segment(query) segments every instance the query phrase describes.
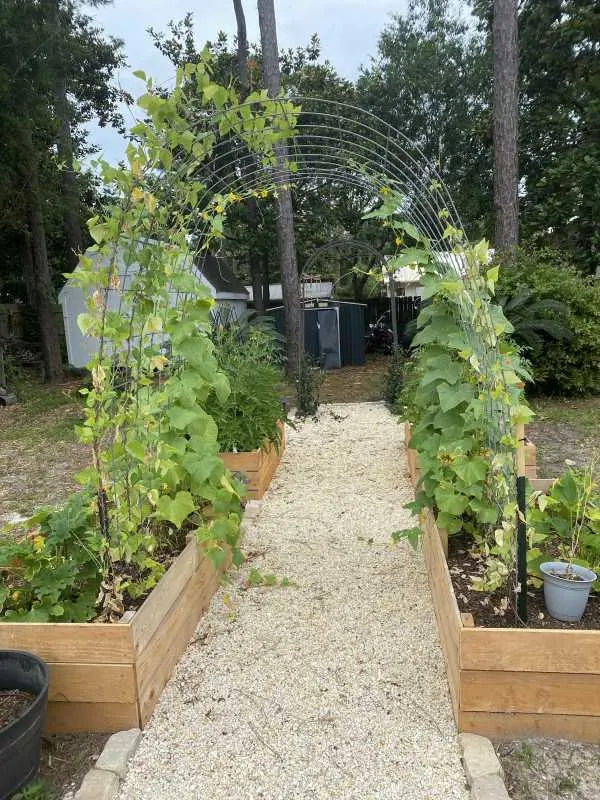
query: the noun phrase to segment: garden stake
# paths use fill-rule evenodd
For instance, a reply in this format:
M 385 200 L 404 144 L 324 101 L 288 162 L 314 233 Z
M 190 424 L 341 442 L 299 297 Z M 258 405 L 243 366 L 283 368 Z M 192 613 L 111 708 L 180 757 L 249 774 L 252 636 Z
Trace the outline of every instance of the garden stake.
M 517 586 L 516 611 L 517 619 L 526 624 L 528 618 L 527 611 L 527 547 L 525 514 L 526 510 L 526 487 L 525 464 L 525 430 L 523 424 L 517 426 L 518 447 L 516 456 L 517 464 L 517 527 L 516 556 Z

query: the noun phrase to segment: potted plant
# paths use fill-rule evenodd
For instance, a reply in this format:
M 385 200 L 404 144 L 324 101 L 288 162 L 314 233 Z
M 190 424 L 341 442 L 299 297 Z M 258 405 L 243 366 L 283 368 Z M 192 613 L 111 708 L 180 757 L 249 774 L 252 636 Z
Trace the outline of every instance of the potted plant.
M 597 579 L 596 573 L 587 568 L 572 562 L 555 561 L 553 562 L 544 562 L 540 565 L 540 569 L 543 574 L 545 603 L 549 614 L 557 620 L 569 622 L 578 622 L 582 617 L 586 607 L 591 587 Z
M 580 620 L 585 610 L 590 592 L 598 577 L 595 571 L 600 563 L 600 494 L 597 490 L 594 475 L 599 460 L 593 459 L 590 465 L 582 472 L 568 470 L 557 479 L 547 495 L 540 495 L 529 520 L 538 544 L 543 541 L 546 558 L 542 558 L 539 567 L 544 583 L 544 593 L 547 610 L 552 617 L 561 621 L 576 622 Z
M 45 720 L 48 695 L 48 671 L 45 663 L 31 653 L 18 651 L 8 651 L 0 650 L 0 800 L 5 800 L 35 777 L 39 766 L 41 748 L 42 732 Z

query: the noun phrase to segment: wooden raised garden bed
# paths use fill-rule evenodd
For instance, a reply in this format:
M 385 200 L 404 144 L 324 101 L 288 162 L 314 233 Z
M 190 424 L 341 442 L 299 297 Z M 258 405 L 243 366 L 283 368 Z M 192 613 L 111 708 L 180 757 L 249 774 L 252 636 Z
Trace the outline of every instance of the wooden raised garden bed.
M 446 667 L 454 714 L 459 731 L 476 733 L 494 738 L 509 738 L 527 736 L 548 736 L 600 743 L 600 631 L 522 628 L 475 628 L 471 614 L 460 614 L 444 552 L 444 537 L 438 529 L 432 512 L 426 510 L 422 516 L 422 545 Z M 414 486 L 419 476 L 412 470 L 410 476 Z M 409 459 L 409 471 L 417 461 Z
M 163 689 L 220 582 L 220 575 L 195 541 L 190 541 L 142 605 L 128 621 L 115 624 L 29 623 L 0 623 L 0 649 L 29 650 L 48 662 L 50 674 L 49 701 L 46 733 L 113 732 L 145 725 Z M 223 569 L 230 565 L 227 558 Z
M 268 442 L 265 448 L 259 448 L 249 452 L 229 453 L 221 452 L 220 457 L 228 470 L 241 476 L 247 485 L 248 497 L 252 499 L 261 499 L 268 488 L 285 449 L 285 427 L 283 423 L 278 424 L 281 436 L 280 443 L 277 449 L 272 442 Z

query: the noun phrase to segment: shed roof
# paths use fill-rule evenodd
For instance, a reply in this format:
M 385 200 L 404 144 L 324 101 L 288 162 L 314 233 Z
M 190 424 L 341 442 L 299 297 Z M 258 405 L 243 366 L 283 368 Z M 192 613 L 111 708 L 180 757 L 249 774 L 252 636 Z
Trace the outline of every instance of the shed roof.
M 246 299 L 249 295 L 247 290 L 241 281 L 237 278 L 228 262 L 223 258 L 207 253 L 198 265 L 198 269 L 208 282 L 213 286 L 217 293 L 237 294 Z

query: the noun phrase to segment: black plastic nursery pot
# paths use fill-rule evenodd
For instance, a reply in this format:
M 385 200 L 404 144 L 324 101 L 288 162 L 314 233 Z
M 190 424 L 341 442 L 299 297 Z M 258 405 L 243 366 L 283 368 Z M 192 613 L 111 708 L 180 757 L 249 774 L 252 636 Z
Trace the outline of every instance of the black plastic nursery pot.
M 45 663 L 29 652 L 0 650 L 0 690 L 18 690 L 35 696 L 35 700 L 19 717 L 0 729 L 0 800 L 5 800 L 29 782 L 34 779 L 39 767 L 43 726 L 45 721 L 48 695 L 48 670 Z

